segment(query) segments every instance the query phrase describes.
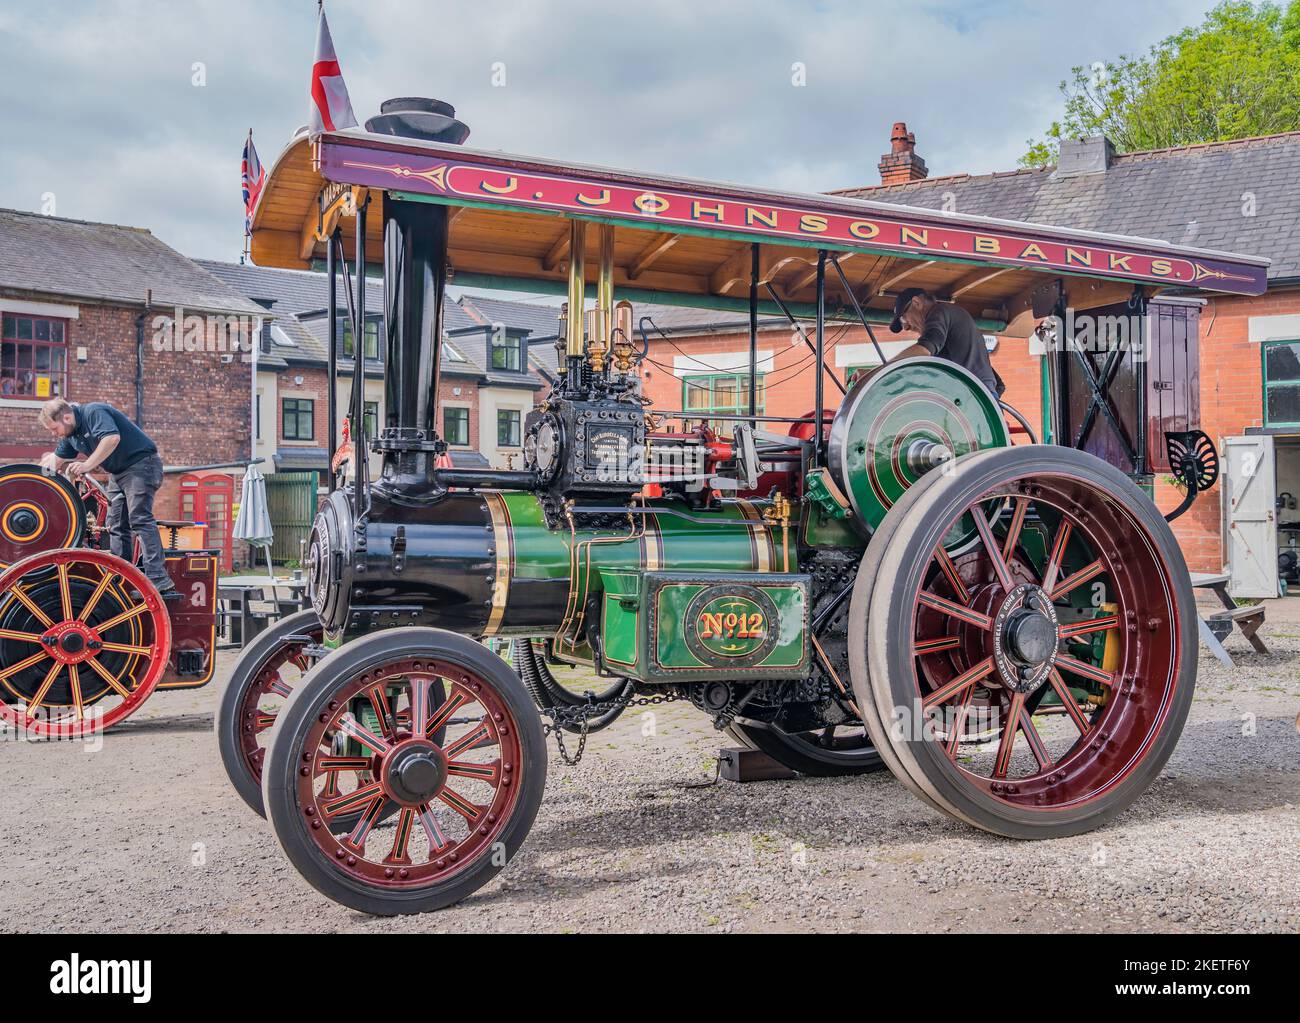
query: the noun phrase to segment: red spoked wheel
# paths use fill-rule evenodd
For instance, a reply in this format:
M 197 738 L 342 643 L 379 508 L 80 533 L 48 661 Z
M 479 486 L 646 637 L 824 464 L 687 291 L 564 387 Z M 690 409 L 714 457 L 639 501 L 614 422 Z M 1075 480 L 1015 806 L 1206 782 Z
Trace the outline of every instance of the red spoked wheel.
M 375 634 L 349 643 L 320 661 L 294 690 L 278 718 L 263 767 L 263 798 L 267 816 L 287 856 L 310 883 L 333 900 L 367 913 L 393 914 L 429 911 L 457 902 L 486 884 L 514 855 L 536 816 L 545 780 L 546 760 L 541 723 L 518 676 L 499 658 L 474 641 L 441 630 L 417 628 Z
M 109 554 L 89 549 L 51 551 L 27 558 L 0 574 L 0 711 L 0 716 L 19 730 L 44 737 L 74 738 L 108 729 L 130 715 L 150 696 L 167 667 L 171 641 L 170 618 L 158 593 L 138 569 Z
M 1054 837 L 1094 829 L 1129 806 L 1157 776 L 1177 742 L 1191 702 L 1196 670 L 1194 604 L 1186 567 L 1171 531 L 1150 500 L 1117 470 L 1089 455 L 1065 448 L 1018 448 L 984 452 L 960 460 L 954 473 L 927 478 L 899 503 L 874 539 L 854 594 L 850 638 L 855 691 L 874 708 L 868 723 L 896 774 L 934 806 L 987 830 L 1014 837 Z
M 0 571 L 34 554 L 79 546 L 85 527 L 86 510 L 76 489 L 64 477 L 45 473 L 38 465 L 17 464 L 0 467 Z
M 232 785 L 244 801 L 259 815 L 265 816 L 261 787 L 262 767 L 271 730 L 282 707 L 314 662 L 308 653 L 309 647 L 323 643 L 323 629 L 314 611 L 309 609 L 284 618 L 260 634 L 242 651 L 229 676 L 215 715 L 214 730 L 221 759 Z

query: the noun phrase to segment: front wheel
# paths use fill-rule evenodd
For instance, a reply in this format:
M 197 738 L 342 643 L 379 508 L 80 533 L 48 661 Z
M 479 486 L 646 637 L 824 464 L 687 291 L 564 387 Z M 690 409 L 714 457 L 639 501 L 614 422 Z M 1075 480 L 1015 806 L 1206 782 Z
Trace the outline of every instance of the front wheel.
M 1173 534 L 1150 500 L 1120 472 L 1090 455 L 1058 446 L 985 451 L 960 460 L 952 473 L 926 482 L 892 508 L 865 559 L 876 569 L 860 574 L 850 615 L 850 650 L 854 691 L 875 712 L 869 723 L 889 747 L 886 761 L 903 782 L 945 812 L 990 832 L 1017 838 L 1062 837 L 1098 828 L 1132 804 L 1152 784 L 1175 747 L 1190 707 L 1196 674 L 1196 622 L 1189 576 Z
M 307 881 L 329 898 L 361 912 L 389 915 L 430 911 L 449 906 L 483 887 L 514 856 L 534 822 L 544 788 L 547 762 L 541 722 L 518 676 L 498 657 L 466 637 L 431 628 L 408 628 L 357 639 L 321 660 L 295 688 L 278 717 L 263 767 L 263 799 L 268 818 L 284 852 Z M 336 833 L 335 821 L 355 813 L 357 823 L 345 833 Z

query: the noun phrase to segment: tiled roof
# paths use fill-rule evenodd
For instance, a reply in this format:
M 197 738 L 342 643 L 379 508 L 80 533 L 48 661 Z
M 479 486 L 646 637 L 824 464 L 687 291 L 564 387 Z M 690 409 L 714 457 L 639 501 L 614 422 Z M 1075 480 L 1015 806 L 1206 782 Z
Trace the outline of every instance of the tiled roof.
M 271 310 L 277 313 L 294 315 L 326 309 L 328 305 L 328 280 L 324 273 L 305 270 L 290 270 L 208 260 L 195 260 L 198 264 L 243 294 L 256 301 L 271 302 Z M 382 313 L 384 297 L 382 280 L 367 278 L 366 303 L 368 313 Z M 342 278 L 340 274 L 337 298 L 340 308 L 346 308 L 347 300 L 342 291 Z
M 477 323 L 484 325 L 499 323 L 527 330 L 528 349 L 530 362 L 554 378 L 558 367 L 557 355 L 553 343 L 534 343 L 539 339 L 553 339 L 558 335 L 559 305 L 518 302 L 477 295 L 464 294 L 459 301 L 463 311 Z
M 1300 277 L 1300 131 L 1274 136 L 1118 155 L 1105 172 L 1060 178 L 1054 166 L 980 176 L 962 175 L 932 178 L 900 185 L 848 189 L 832 193 L 920 207 L 954 209 L 961 213 L 1154 238 L 1167 242 L 1272 258 L 1268 279 L 1275 281 Z
M 200 266 L 162 242 L 146 229 L 74 220 L 0 208 L 0 288 L 65 297 L 143 306 L 147 291 L 154 306 L 223 313 L 264 314 L 264 310 Z

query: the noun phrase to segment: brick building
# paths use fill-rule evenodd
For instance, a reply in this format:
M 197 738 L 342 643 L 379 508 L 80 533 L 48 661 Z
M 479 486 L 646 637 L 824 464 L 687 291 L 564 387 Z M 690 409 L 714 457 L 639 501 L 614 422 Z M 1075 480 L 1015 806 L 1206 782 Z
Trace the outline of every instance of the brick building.
M 265 311 L 143 229 L 71 220 L 0 209 L 0 463 L 32 461 L 51 449 L 51 436 L 37 423 L 37 409 L 52 395 L 76 402 L 107 401 L 135 419 L 155 441 L 168 471 L 154 506 L 159 518 L 195 518 L 209 523 L 209 542 L 228 551 L 231 508 L 238 495 L 238 471 L 182 473 L 179 469 L 248 459 L 250 442 L 251 372 L 246 346 Z

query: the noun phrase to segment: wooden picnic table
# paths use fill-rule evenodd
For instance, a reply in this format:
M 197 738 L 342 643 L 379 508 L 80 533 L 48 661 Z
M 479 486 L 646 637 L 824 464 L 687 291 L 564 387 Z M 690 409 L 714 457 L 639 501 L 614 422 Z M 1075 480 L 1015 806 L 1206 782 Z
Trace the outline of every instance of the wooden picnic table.
M 227 608 L 226 621 L 238 628 L 238 636 L 231 628 L 227 646 L 243 647 L 269 624 L 270 617 L 278 618 L 306 607 L 306 579 L 265 575 L 222 576 L 218 581 L 218 598 Z M 272 616 L 255 614 L 252 605 L 257 601 L 274 603 L 274 612 Z M 291 596 L 287 599 L 280 599 L 276 590 L 286 590 Z M 265 596 L 267 590 L 271 590 L 271 598 Z
M 1225 573 L 1191 573 L 1191 582 L 1195 589 L 1210 590 L 1218 597 L 1225 610 L 1203 617 L 1198 613 L 1198 622 L 1201 638 L 1221 662 L 1230 667 L 1236 666 L 1221 643 L 1235 624 L 1257 652 L 1265 654 L 1271 653 L 1257 633 L 1266 618 L 1264 604 L 1238 606 L 1228 589 L 1231 576 Z

